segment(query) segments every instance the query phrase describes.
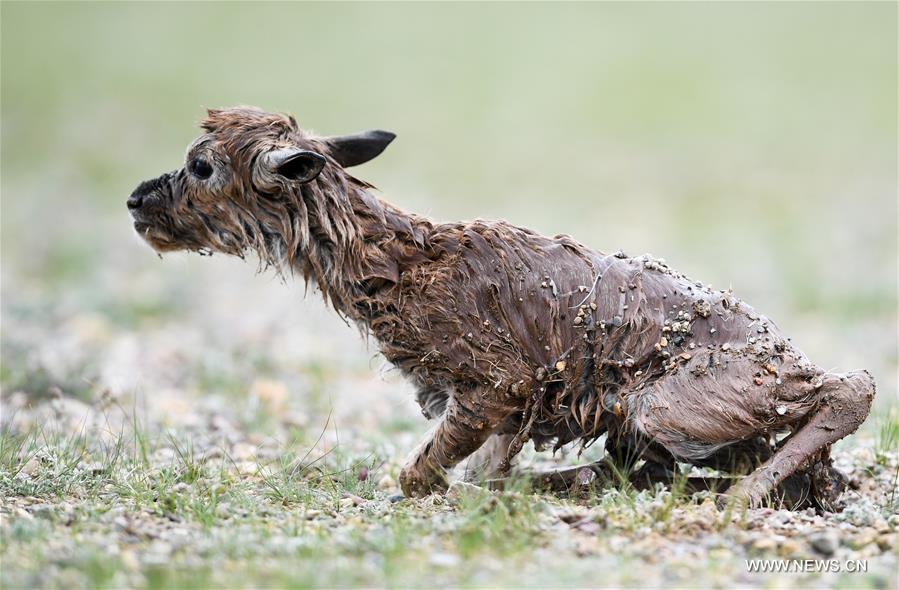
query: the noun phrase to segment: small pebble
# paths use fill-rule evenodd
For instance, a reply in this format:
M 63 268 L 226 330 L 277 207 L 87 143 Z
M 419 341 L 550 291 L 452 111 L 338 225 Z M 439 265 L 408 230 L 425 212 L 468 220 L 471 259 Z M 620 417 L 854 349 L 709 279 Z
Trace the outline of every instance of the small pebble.
M 809 536 L 808 541 L 812 548 L 817 552 L 826 557 L 832 556 L 836 551 L 839 546 L 839 539 L 834 531 L 824 531 L 823 532 L 815 533 Z
M 396 483 L 394 479 L 389 475 L 385 474 L 377 483 L 377 489 L 384 491 L 394 489 L 396 488 Z

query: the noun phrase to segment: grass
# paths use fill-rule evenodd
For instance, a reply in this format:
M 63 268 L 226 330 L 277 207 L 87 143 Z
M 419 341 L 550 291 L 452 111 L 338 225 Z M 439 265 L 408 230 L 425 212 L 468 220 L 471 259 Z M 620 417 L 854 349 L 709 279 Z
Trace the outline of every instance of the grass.
M 573 500 L 533 492 L 528 478 L 516 479 L 500 493 L 471 485 L 447 496 L 392 503 L 377 481 L 397 468 L 391 459 L 348 452 L 342 447 L 322 448 L 328 421 L 308 446 L 289 440 L 278 457 L 247 463 L 227 454 L 198 448 L 196 441 L 124 415 L 126 427 L 104 440 L 49 423 L 24 434 L 4 430 L 0 439 L 0 492 L 13 516 L 4 517 L 0 553 L 8 567 L 3 568 L 3 587 L 61 584 L 97 588 L 137 585 L 148 588 L 230 586 L 282 587 L 415 585 L 427 576 L 441 585 L 537 585 L 578 579 L 564 543 L 577 540 L 578 561 L 602 558 L 589 552 L 629 537 L 638 545 L 648 532 L 676 540 L 685 535 L 721 536 L 723 542 L 750 531 L 749 515 L 714 510 L 707 494 L 685 494 L 686 475 L 677 477 L 672 488 L 638 491 L 629 486 L 615 487 Z M 559 561 L 532 571 L 529 555 L 545 551 L 556 552 Z M 688 574 L 718 566 L 708 561 L 687 567 Z M 531 579 L 507 571 L 510 565 L 531 572 Z M 61 542 L 66 549 L 58 556 L 50 551 Z M 630 584 L 624 573 L 612 578 Z M 83 542 L 65 544 L 74 535 Z M 109 542 L 118 547 L 111 555 Z
M 742 556 L 814 555 L 798 528 L 793 545 L 756 542 L 772 534 L 764 529 L 767 516 L 730 506 L 718 511 L 708 493 L 686 493 L 687 470 L 677 473 L 672 487 L 637 491 L 627 478 L 640 464 L 635 457 L 619 457 L 610 487 L 568 499 L 535 492 L 527 476 L 513 480 L 501 493 L 470 486 L 446 497 L 391 502 L 403 450 L 390 442 L 408 436 L 419 423 L 387 413 L 381 423 L 393 426 L 382 433 L 336 428 L 348 416 L 329 413 L 303 427 L 282 422 L 285 409 L 259 402 L 255 407 L 266 419 L 222 421 L 234 401 L 248 395 L 237 390 L 210 405 L 194 399 L 196 417 L 178 429 L 167 426 L 172 415 L 137 404 L 91 392 L 89 405 L 73 407 L 39 396 L 5 416 L 0 441 L 0 494 L 4 516 L 1 524 L 2 587 L 67 586 L 102 588 L 137 586 L 146 588 L 201 587 L 417 586 L 426 579 L 445 586 L 526 586 L 585 585 L 596 568 L 609 568 L 603 560 L 615 556 L 617 572 L 606 577 L 609 585 L 638 585 L 647 581 L 623 563 L 645 568 L 650 556 L 675 548 L 684 555 L 714 538 L 715 557 L 673 558 L 675 586 L 714 582 L 713 572 L 740 572 Z M 855 463 L 856 476 L 880 483 L 860 500 L 872 503 L 873 512 L 846 516 L 840 523 L 874 518 L 885 522 L 894 513 L 897 461 L 893 415 L 878 415 L 862 435 L 873 463 Z M 857 532 L 848 532 L 855 551 L 870 551 L 870 536 L 860 524 Z M 335 386 L 338 372 L 316 376 L 314 399 Z M 888 580 L 889 558 L 877 558 L 874 574 Z M 278 379 L 283 367 L 273 362 L 271 379 Z M 21 402 L 3 397 L 4 409 Z M 545 552 L 555 557 L 545 565 Z
M 235 527 L 265 546 L 273 537 L 303 540 L 296 546 L 300 557 L 310 562 L 330 556 L 337 549 L 360 558 L 374 552 L 384 557 L 384 571 L 390 571 L 397 559 L 408 560 L 409 541 L 431 527 L 415 511 L 400 509 L 384 522 L 362 520 L 363 526 L 338 539 L 326 528 L 311 523 L 322 514 L 338 519 L 351 510 L 357 513 L 352 498 L 384 502 L 384 495 L 372 483 L 379 466 L 372 457 L 348 457 L 339 452 L 321 454 L 311 459 L 314 446 L 302 455 L 287 454 L 269 465 L 260 465 L 255 473 L 242 472 L 229 457 L 211 461 L 199 457 L 191 442 L 168 436 L 149 442 L 147 433 L 140 427 L 104 445 L 89 442 L 81 433 L 71 435 L 42 429 L 25 436 L 4 432 L 0 441 L 0 492 L 5 497 L 40 497 L 52 510 L 42 511 L 39 519 L 16 519 L 4 533 L 4 551 L 39 546 L 59 531 L 55 514 L 60 500 L 76 498 L 81 506 L 73 526 L 90 528 L 92 520 L 102 521 L 110 511 L 145 516 L 156 526 L 169 522 L 204 531 L 213 538 L 207 553 L 245 560 L 265 552 L 254 543 L 230 541 L 224 531 Z M 521 547 L 527 537 L 513 533 L 528 523 L 528 503 L 520 496 L 498 499 L 488 494 L 465 509 L 469 513 L 451 535 L 463 552 L 479 553 L 489 544 L 499 544 L 499 554 Z M 95 551 L 79 550 L 61 566 L 84 575 L 88 587 L 115 585 L 115 574 L 124 568 Z M 147 569 L 146 585 L 209 583 L 210 572 L 169 570 Z M 149 460 L 162 448 L 171 450 L 168 462 L 154 466 Z M 26 465 L 39 459 L 41 467 L 25 477 Z M 84 463 L 97 458 L 103 468 L 88 468 Z M 374 477 L 361 480 L 358 475 L 363 467 Z M 15 586 L 17 581 L 7 579 L 4 586 Z
M 895 452 L 899 446 L 899 410 L 894 407 L 888 411 L 879 416 L 877 420 L 877 431 L 878 435 L 876 448 L 877 462 L 883 465 L 888 458 L 890 453 Z
M 899 410 L 891 408 L 889 412 L 885 412 L 877 418 L 877 443 L 874 451 L 876 463 L 882 468 L 887 468 L 890 464 L 890 458 L 895 455 L 899 446 Z M 891 513 L 899 513 L 899 466 L 896 466 L 893 483 L 885 509 Z

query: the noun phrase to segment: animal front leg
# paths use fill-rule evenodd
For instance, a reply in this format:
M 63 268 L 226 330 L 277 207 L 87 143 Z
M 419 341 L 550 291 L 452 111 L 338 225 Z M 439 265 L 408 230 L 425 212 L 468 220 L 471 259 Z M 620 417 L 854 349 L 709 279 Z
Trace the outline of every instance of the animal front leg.
M 481 447 L 490 436 L 505 414 L 498 409 L 480 407 L 472 408 L 454 399 L 449 404 L 439 423 L 432 429 L 418 448 L 410 457 L 400 474 L 400 485 L 405 495 L 411 497 L 426 495 L 434 491 L 444 491 L 447 485 L 447 471 Z
M 474 453 L 470 456 L 464 467 L 464 480 L 473 483 L 489 482 L 503 476 L 502 465 L 507 456 L 511 442 L 514 438 L 514 434 L 501 434 L 497 433 L 490 436 L 486 442 Z

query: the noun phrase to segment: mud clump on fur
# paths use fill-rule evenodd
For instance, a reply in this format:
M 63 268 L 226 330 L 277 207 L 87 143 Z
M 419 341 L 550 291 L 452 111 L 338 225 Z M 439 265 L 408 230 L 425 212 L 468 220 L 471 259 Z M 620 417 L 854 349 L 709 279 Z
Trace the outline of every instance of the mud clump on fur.
M 669 472 L 679 461 L 748 475 L 728 493 L 732 497 L 756 506 L 797 484 L 822 507 L 832 507 L 841 481 L 829 465 L 829 445 L 854 431 L 867 417 L 875 387 L 867 372 L 829 373 L 812 364 L 769 320 L 726 291 L 715 291 L 669 268 L 663 260 L 594 251 L 565 235 L 549 237 L 500 221 L 438 223 L 402 211 L 375 196 L 370 185 L 349 175 L 345 168 L 367 161 L 382 151 L 394 136 L 382 131 L 328 139 L 302 131 L 293 118 L 243 107 L 211 111 L 203 124 L 205 133 L 189 148 L 185 167 L 141 184 L 128 201 L 137 230 L 156 251 L 189 250 L 244 255 L 254 251 L 263 264 L 285 274 L 297 273 L 317 287 L 338 313 L 375 338 L 383 355 L 416 384 L 423 414 L 439 422 L 411 456 L 400 477 L 405 494 L 418 495 L 445 488 L 447 471 L 466 458 L 488 477 L 508 469 L 514 457 L 529 440 L 539 449 L 577 442 L 586 445 L 606 434 L 609 453 L 627 450 L 646 459 L 649 473 Z

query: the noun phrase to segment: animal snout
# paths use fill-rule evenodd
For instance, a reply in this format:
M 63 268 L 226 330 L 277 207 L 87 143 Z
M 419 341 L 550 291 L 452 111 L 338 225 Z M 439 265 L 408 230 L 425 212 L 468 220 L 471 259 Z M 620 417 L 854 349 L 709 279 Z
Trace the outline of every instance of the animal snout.
M 163 195 L 171 193 L 171 179 L 174 173 L 166 173 L 156 178 L 142 182 L 135 189 L 128 198 L 126 203 L 129 210 L 133 213 L 141 209 L 147 209 L 151 203 L 159 203 Z
M 131 194 L 127 201 L 127 206 L 129 210 L 134 210 L 138 209 L 143 205 L 144 195 L 135 193 Z

